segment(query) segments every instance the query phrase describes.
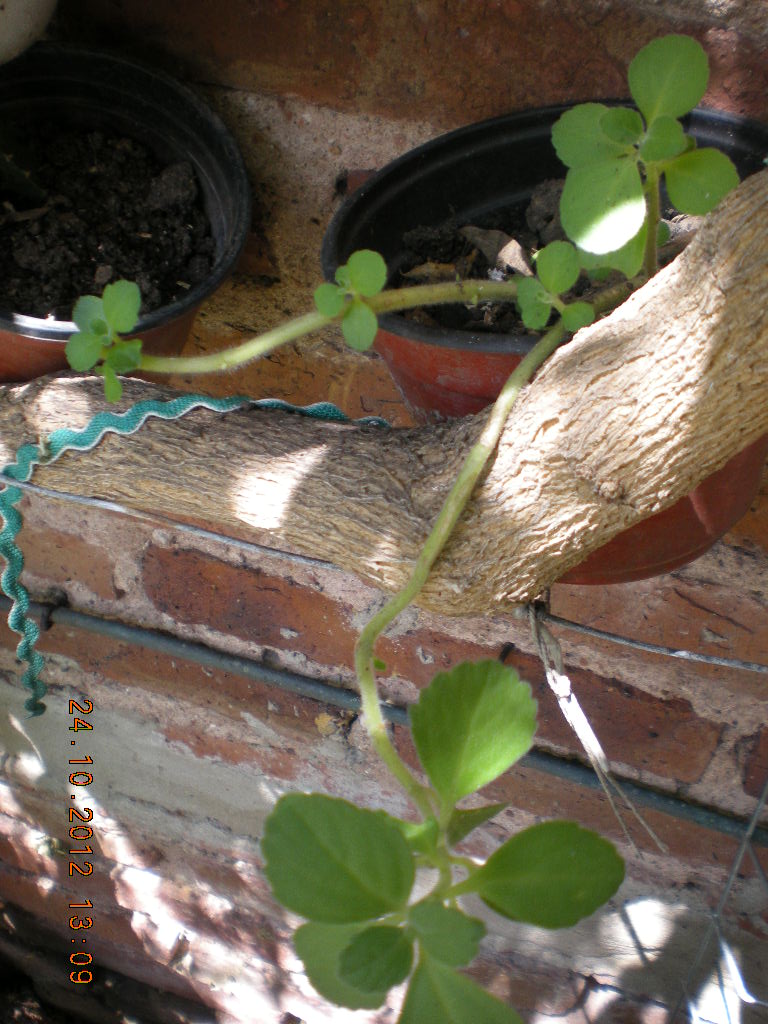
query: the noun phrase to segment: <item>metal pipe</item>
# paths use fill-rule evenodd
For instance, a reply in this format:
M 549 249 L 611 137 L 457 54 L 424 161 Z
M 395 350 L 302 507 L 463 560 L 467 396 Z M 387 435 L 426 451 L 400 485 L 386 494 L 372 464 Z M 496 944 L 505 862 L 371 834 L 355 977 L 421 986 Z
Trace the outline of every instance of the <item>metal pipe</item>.
M 347 710 L 359 711 L 360 696 L 352 691 L 290 671 L 272 668 L 250 658 L 225 653 L 200 643 L 184 640 L 159 631 L 102 618 L 61 606 L 31 602 L 29 613 L 45 630 L 53 625 L 70 626 L 218 670 L 235 674 L 295 695 Z M 652 810 L 656 810 L 691 824 L 741 839 L 748 822 L 627 780 L 620 780 L 622 789 L 632 801 Z M 523 757 L 520 763 L 523 767 L 546 773 L 573 784 L 597 790 L 601 785 L 591 768 L 577 761 L 566 759 L 542 750 L 533 750 Z M 382 708 L 385 718 L 394 724 L 410 727 L 407 707 L 384 702 Z M 768 827 L 757 827 L 751 839 L 756 845 L 768 847 Z M 0 607 L 10 609 L 10 599 L 0 595 Z

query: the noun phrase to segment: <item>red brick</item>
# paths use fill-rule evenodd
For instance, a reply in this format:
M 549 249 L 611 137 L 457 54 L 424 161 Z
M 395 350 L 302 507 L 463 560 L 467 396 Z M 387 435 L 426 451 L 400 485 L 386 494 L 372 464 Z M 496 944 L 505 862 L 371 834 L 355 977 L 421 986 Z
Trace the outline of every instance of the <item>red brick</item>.
M 343 3 L 330 10 L 325 3 L 290 4 L 259 0 L 245 7 L 236 0 L 224 0 L 214 8 L 202 3 L 185 4 L 183 9 L 169 0 L 135 0 L 128 10 L 92 0 L 69 0 L 60 19 L 64 28 L 93 40 L 112 41 L 118 33 L 123 45 L 175 64 L 183 60 L 189 73 L 224 85 L 280 94 L 291 94 L 322 105 L 408 119 L 425 118 L 455 126 L 514 109 L 567 100 L 626 95 L 626 67 L 638 48 L 651 39 L 670 31 L 686 31 L 698 36 L 712 54 L 712 79 L 708 100 L 754 116 L 764 115 L 767 79 L 760 39 L 735 30 L 736 18 L 732 13 L 727 32 L 715 14 L 687 20 L 670 0 L 646 12 L 627 2 L 610 6 L 566 0 L 543 11 L 538 4 L 505 1 L 484 4 L 481 17 L 469 5 L 422 0 L 417 4 L 392 4 L 382 0 Z

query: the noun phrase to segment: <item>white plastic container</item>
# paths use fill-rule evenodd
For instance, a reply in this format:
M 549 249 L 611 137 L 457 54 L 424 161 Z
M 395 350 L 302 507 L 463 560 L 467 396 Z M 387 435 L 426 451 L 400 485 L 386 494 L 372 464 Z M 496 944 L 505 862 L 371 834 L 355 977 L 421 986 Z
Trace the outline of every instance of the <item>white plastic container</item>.
M 1 0 L 0 5 L 0 64 L 7 62 L 22 52 L 42 35 L 56 6 L 56 0 Z

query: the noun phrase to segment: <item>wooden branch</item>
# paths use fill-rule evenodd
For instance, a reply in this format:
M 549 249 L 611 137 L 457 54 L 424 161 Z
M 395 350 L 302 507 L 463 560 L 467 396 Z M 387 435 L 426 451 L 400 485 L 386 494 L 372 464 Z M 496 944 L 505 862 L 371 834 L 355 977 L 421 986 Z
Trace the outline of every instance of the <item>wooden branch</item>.
M 671 504 L 768 429 L 768 170 L 748 179 L 708 218 L 690 248 L 612 315 L 582 331 L 550 360 L 515 406 L 494 462 L 419 600 L 422 605 L 449 614 L 488 613 L 531 599 L 622 529 Z M 35 481 L 46 487 L 110 499 L 267 545 L 329 560 L 390 591 L 401 586 L 466 452 L 478 432 L 483 416 L 412 430 L 387 430 L 333 425 L 286 413 L 247 411 L 220 416 L 202 411 L 174 423 L 151 422 L 134 437 L 109 439 L 88 455 L 72 454 L 36 472 Z M 17 446 L 63 425 L 81 425 L 104 404 L 96 380 L 58 377 L 0 391 L 0 464 L 10 461 Z M 167 393 L 153 385 L 128 381 L 123 407 L 140 399 Z

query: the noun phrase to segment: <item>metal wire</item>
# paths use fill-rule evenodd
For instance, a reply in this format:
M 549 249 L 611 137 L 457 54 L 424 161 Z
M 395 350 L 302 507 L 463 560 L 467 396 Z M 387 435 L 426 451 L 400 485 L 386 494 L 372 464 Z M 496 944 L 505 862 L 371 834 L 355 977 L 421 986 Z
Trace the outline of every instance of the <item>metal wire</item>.
M 701 1020 L 690 993 L 693 979 L 714 936 L 717 940 L 723 968 L 731 981 L 732 989 L 742 1004 L 768 1007 L 768 1002 L 753 995 L 745 983 L 733 951 L 723 934 L 722 918 L 745 855 L 749 852 L 752 859 L 760 868 L 758 875 L 768 894 L 768 881 L 751 846 L 754 835 L 758 828 L 758 821 L 768 801 L 768 776 L 751 817 L 744 831 L 741 842 L 719 900 L 682 987 L 682 992 L 670 1016 L 670 1024 L 674 1024 L 675 1019 L 685 1004 L 692 1022 Z M 727 1011 L 724 992 L 723 1001 Z

